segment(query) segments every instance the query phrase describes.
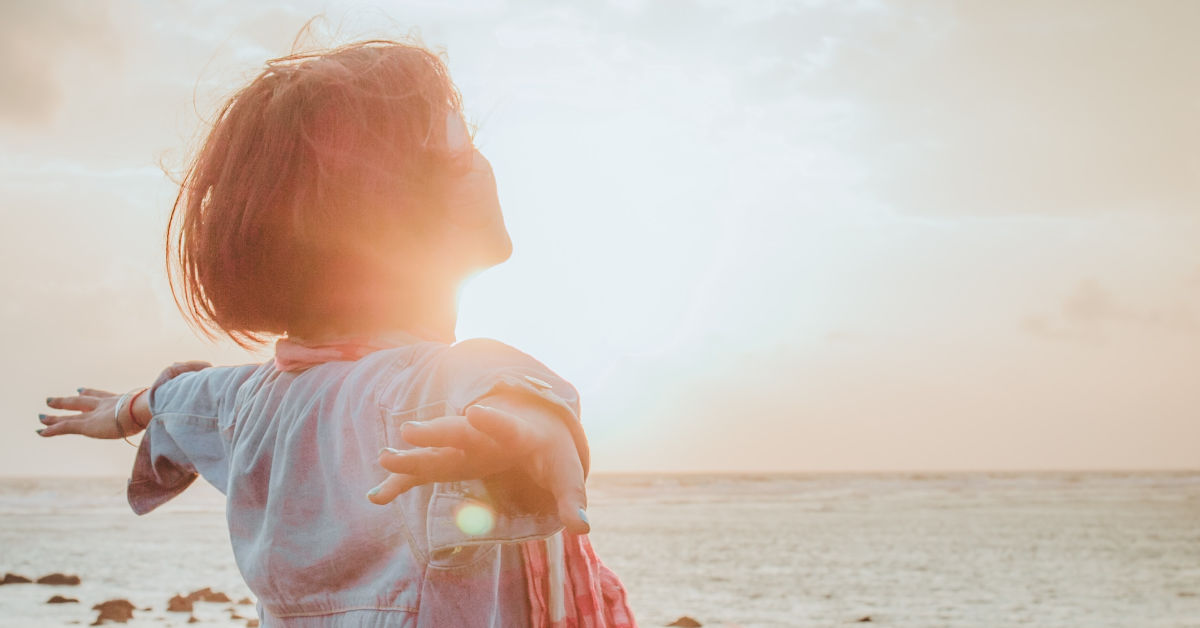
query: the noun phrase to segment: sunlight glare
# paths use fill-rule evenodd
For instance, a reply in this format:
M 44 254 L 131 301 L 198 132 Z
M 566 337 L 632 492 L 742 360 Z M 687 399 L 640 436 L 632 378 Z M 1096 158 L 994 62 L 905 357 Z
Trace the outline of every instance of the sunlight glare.
M 468 502 L 459 508 L 455 517 L 456 524 L 463 533 L 473 536 L 485 535 L 493 529 L 495 521 L 494 514 L 490 508 L 478 502 Z

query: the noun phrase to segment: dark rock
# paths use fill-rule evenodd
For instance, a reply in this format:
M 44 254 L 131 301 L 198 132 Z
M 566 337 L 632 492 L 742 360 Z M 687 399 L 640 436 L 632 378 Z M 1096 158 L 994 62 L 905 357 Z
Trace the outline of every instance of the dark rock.
M 91 610 L 98 610 L 102 612 L 117 612 L 122 611 L 130 613 L 137 608 L 132 603 L 125 599 L 118 598 L 99 603 L 93 606 Z
M 857 622 L 855 623 L 860 623 L 871 622 L 873 621 L 870 615 L 867 616 L 864 616 L 855 621 Z
M 190 593 L 187 597 L 193 601 L 211 602 L 218 603 L 228 603 L 232 600 L 224 593 L 214 591 L 208 587 Z
M 11 573 L 6 573 L 2 582 L 0 580 L 0 585 L 24 583 L 30 583 L 33 581 L 23 576 Z
M 67 575 L 60 573 L 52 573 L 38 579 L 35 583 L 46 585 L 80 585 L 80 578 L 76 575 Z
M 101 625 L 104 621 L 109 620 L 121 623 L 127 623 L 129 619 L 133 618 L 134 605 L 126 599 L 115 599 L 103 602 L 92 607 L 95 610 L 99 610 L 100 612 L 96 620 L 92 625 Z
M 191 597 L 185 597 L 181 595 L 174 595 L 168 602 L 167 611 L 172 612 L 193 612 L 193 601 Z
M 200 601 L 203 597 L 208 595 L 212 593 L 212 589 L 206 586 L 205 588 L 194 591 L 188 594 L 186 598 L 192 601 Z
M 54 595 L 45 603 L 50 604 L 75 603 L 79 603 L 79 600 L 74 598 L 68 598 L 58 595 Z
M 237 603 L 237 604 L 244 605 L 251 605 L 255 603 L 250 599 L 251 598 L 246 597 L 240 599 Z
M 671 623 L 667 624 L 667 626 L 671 626 L 685 628 L 697 628 L 703 625 L 693 618 L 686 616 L 682 616 Z

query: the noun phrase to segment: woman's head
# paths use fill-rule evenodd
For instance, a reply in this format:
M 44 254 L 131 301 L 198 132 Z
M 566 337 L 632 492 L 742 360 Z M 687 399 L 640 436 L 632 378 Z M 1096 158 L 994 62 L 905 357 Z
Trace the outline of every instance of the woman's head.
M 167 251 L 172 290 L 186 315 L 204 331 L 224 333 L 244 345 L 278 334 L 316 335 L 329 332 L 371 329 L 403 307 L 404 295 L 459 281 L 470 272 L 504 261 L 512 249 L 500 213 L 490 166 L 474 148 L 463 120 L 459 96 L 441 59 L 421 46 L 389 41 L 373 41 L 273 60 L 263 72 L 225 104 L 185 176 L 168 224 Z

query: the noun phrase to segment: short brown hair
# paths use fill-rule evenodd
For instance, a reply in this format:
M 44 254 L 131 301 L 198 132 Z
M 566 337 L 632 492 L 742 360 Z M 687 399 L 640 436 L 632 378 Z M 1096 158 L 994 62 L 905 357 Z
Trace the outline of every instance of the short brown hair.
M 187 319 L 210 339 L 223 333 L 245 348 L 260 344 L 270 335 L 321 329 L 357 316 L 376 283 L 387 280 L 380 261 L 399 233 L 411 233 L 437 219 L 437 193 L 446 178 L 469 167 L 471 149 L 447 145 L 446 116 L 461 115 L 461 99 L 440 57 L 415 43 L 371 40 L 320 52 L 297 54 L 269 61 L 266 69 L 225 103 L 186 172 L 169 218 L 166 239 L 167 266 L 172 295 Z

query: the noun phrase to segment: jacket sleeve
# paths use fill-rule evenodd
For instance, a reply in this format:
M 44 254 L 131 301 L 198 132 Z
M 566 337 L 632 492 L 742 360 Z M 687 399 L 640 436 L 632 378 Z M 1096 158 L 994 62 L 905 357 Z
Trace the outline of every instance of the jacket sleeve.
M 151 417 L 137 452 L 127 490 L 128 503 L 137 515 L 148 513 L 185 490 L 199 474 L 222 492 L 226 492 L 228 477 L 229 436 L 233 429 L 234 406 L 239 389 L 260 365 L 245 365 L 230 367 L 215 367 L 184 373 L 169 379 L 162 377 L 152 385 L 147 393 Z

